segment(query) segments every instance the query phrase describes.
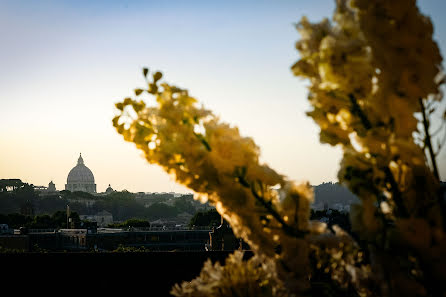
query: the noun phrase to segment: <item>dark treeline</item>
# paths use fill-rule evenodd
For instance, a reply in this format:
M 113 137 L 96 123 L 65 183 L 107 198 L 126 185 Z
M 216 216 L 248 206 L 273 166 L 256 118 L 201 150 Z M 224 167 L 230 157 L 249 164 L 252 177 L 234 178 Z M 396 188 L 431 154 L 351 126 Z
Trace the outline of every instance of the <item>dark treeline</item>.
M 193 200 L 193 196 L 191 195 L 175 198 L 173 204 L 168 206 L 165 202 L 174 195 L 162 194 L 152 197 L 136 198 L 136 194 L 127 191 L 115 192 L 102 196 L 98 196 L 83 192 L 77 192 L 61 191 L 57 193 L 41 195 L 29 185 L 25 184 L 14 188 L 12 191 L 0 190 L 0 214 L 9 214 L 18 213 L 31 216 L 44 215 L 51 215 L 58 211 L 66 210 L 68 204 L 72 211 L 84 215 L 93 215 L 101 211 L 105 210 L 111 213 L 115 221 L 123 221 L 134 218 L 146 220 L 154 220 L 162 218 L 172 218 L 182 213 L 195 214 L 197 202 Z M 146 203 L 150 200 L 150 204 Z
M 43 195 L 34 190 L 32 186 L 17 180 L 0 180 L 4 181 L 0 188 L 0 214 L 21 214 L 31 216 L 40 216 L 44 215 L 51 216 L 59 211 L 65 211 L 69 204 L 71 211 L 81 215 L 94 215 L 103 210 L 110 212 L 115 221 L 125 221 L 134 218 L 147 221 L 174 218 L 183 212 L 194 216 L 192 225 L 203 226 L 211 226 L 215 224 L 220 225 L 220 217 L 214 210 L 206 215 L 197 212 L 201 205 L 190 195 L 174 198 L 173 194 L 137 194 L 126 191 L 111 193 L 107 195 L 93 195 L 83 192 L 76 192 L 62 191 L 52 194 Z M 322 203 L 327 204 L 328 208 L 332 208 L 335 203 L 350 204 L 358 201 L 357 197 L 344 187 L 336 183 L 324 183 L 314 187 L 315 193 L 315 203 Z M 211 217 L 210 221 L 206 221 Z
M 211 209 L 207 211 L 200 211 L 195 214 L 191 219 L 189 225 L 190 227 L 194 226 L 213 227 L 219 226 L 221 223 L 221 216 L 217 211 L 216 209 Z
M 121 223 L 117 223 L 108 225 L 108 227 L 113 228 L 124 228 L 131 227 L 142 228 L 146 228 L 150 227 L 150 222 L 149 222 L 145 220 L 137 219 L 130 219 Z
M 58 211 L 51 215 L 43 215 L 31 216 L 23 215 L 18 213 L 4 214 L 0 214 L 0 222 L 3 224 L 7 224 L 9 228 L 16 229 L 23 227 L 31 229 L 54 229 L 67 228 L 67 213 L 64 211 Z M 78 214 L 75 212 L 71 212 L 70 217 L 75 227 L 79 227 L 81 225 L 81 221 Z
M 349 217 L 348 213 L 339 211 L 334 209 L 328 209 L 319 211 L 311 210 L 310 220 L 317 220 L 325 222 L 330 229 L 336 224 L 349 233 L 351 233 L 351 226 Z M 221 217 L 219 213 L 214 209 L 209 210 L 197 212 L 192 218 L 189 224 L 191 226 L 198 226 L 215 227 L 221 225 Z

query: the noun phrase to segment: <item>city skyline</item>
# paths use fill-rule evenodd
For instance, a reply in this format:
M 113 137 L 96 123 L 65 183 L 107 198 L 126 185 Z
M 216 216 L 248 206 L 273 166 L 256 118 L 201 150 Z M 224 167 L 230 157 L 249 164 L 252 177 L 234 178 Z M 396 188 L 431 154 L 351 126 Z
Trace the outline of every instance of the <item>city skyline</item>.
M 295 180 L 307 180 L 312 184 L 335 181 L 341 154 L 339 149 L 319 143 L 317 126 L 305 114 L 308 109 L 306 83 L 292 75 L 290 67 L 299 58 L 293 44 L 300 38 L 294 26 L 304 14 L 312 21 L 319 21 L 322 17 L 331 15 L 334 8 L 334 1 L 318 0 L 310 3 L 299 1 L 259 1 L 212 3 L 201 1 L 160 3 L 132 1 L 124 2 L 112 1 L 91 3 L 87 1 L 2 2 L 0 35 L 4 41 L 0 54 L 0 96 L 1 100 L 0 123 L 2 127 L 0 153 L 0 178 L 18 178 L 27 183 L 44 186 L 53 180 L 58 190 L 64 189 L 68 173 L 75 166 L 80 153 L 94 174 L 99 192 L 103 192 L 110 183 L 115 190 L 126 189 L 133 192 L 191 192 L 176 183 L 158 167 L 147 163 L 133 144 L 125 142 L 114 130 L 111 121 L 114 115 L 114 103 L 133 94 L 133 89 L 143 86 L 142 67 L 163 71 L 166 81 L 185 88 L 207 108 L 212 109 L 224 121 L 239 127 L 242 134 L 253 138 L 261 149 L 262 160 L 279 172 Z M 446 50 L 446 21 L 441 17 L 446 5 L 442 0 L 419 1 L 421 11 L 431 17 L 434 27 L 434 36 L 444 57 Z M 438 159 L 441 177 L 446 177 L 446 154 L 444 149 Z

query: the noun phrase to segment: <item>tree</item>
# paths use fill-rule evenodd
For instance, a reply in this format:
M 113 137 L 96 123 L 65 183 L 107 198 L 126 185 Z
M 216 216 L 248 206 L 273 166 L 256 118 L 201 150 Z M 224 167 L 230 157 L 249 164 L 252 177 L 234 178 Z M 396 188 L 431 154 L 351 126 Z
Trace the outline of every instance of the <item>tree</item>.
M 0 192 L 5 192 L 9 190 L 7 189 L 12 189 L 12 191 L 15 191 L 25 185 L 20 179 L 0 179 Z
M 352 229 L 360 238 L 357 242 L 339 227 L 327 228 L 325 224 L 309 220 L 313 192 L 309 184 L 296 184 L 259 161 L 259 149 L 252 139 L 241 136 L 237 128 L 222 122 L 210 111 L 198 106 L 186 90 L 161 82 L 162 73 L 156 72 L 148 79 L 148 68 L 143 71 L 148 87 L 135 89 L 136 97 L 145 92 L 156 97 L 156 103 L 147 105 L 141 100 L 126 98 L 116 106 L 120 114 L 113 119 L 113 125 L 126 141 L 133 142 L 145 155 L 148 162 L 160 165 L 180 182 L 201 195 L 201 201 L 210 201 L 230 224 L 236 236 L 243 238 L 253 250 L 254 258 L 242 262 L 237 252 L 224 266 L 207 264 L 196 281 L 188 282 L 174 288 L 172 293 L 177 296 L 243 295 L 264 296 L 328 295 L 332 292 L 365 296 L 432 296 L 446 291 L 446 277 L 444 273 L 446 244 L 445 223 L 446 217 L 430 127 L 429 117 L 442 100 L 440 87 L 443 82 L 440 53 L 432 37 L 432 23 L 418 11 L 415 1 L 354 0 L 350 1 L 338 0 L 333 19 L 314 24 L 303 18 L 297 27 L 303 38 L 296 44 L 301 58 L 292 68 L 295 75 L 310 79 L 309 100 L 313 108 L 308 114 L 321 127 L 320 142 L 341 146 L 344 153 L 338 178 L 362 201 L 351 210 Z M 330 289 L 321 291 L 321 281 Z M 261 287 L 259 291 L 246 289 Z
M 121 192 L 114 192 L 108 195 L 103 199 L 97 201 L 93 207 L 97 211 L 101 210 L 105 210 L 111 213 L 116 220 L 126 220 L 135 217 L 146 217 L 144 213 L 146 210 L 140 206 L 140 205 L 135 199 L 134 194 L 127 191 L 123 191 Z
M 33 221 L 30 225 L 29 228 L 37 229 L 41 229 L 56 228 L 56 226 L 54 222 L 51 217 L 52 216 L 46 215 L 42 215 L 40 216 L 36 216 Z
M 180 213 L 182 212 L 186 212 L 190 214 L 194 214 L 196 212 L 195 208 L 191 202 L 191 201 L 188 200 L 181 197 L 181 198 L 176 199 L 174 202 L 174 206 Z
M 28 226 L 33 220 L 31 217 L 22 215 L 17 213 L 10 213 L 12 214 L 4 215 L 0 215 L 0 219 L 2 223 L 6 223 L 11 228 L 18 228 Z
M 52 220 L 57 228 L 67 228 L 67 212 L 65 211 L 57 211 L 51 216 Z M 71 210 L 69 218 L 71 218 L 73 223 L 74 223 L 75 227 L 79 227 L 81 221 L 78 213 Z
M 210 210 L 203 212 L 198 212 L 192 217 L 190 221 L 189 226 L 204 226 L 208 227 L 219 226 L 221 222 L 221 217 L 219 213 L 214 209 L 210 209 Z
M 152 220 L 154 220 L 162 218 L 169 218 L 174 217 L 178 214 L 178 210 L 176 208 L 163 203 L 155 203 L 151 205 L 145 210 L 145 215 Z

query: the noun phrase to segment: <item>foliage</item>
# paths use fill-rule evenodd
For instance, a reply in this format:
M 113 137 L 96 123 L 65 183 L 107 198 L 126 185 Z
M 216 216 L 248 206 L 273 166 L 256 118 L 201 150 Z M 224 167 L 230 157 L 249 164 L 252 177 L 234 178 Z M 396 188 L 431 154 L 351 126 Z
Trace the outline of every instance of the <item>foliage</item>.
M 185 212 L 191 214 L 197 213 L 196 212 L 194 205 L 191 202 L 186 199 L 182 198 L 179 199 L 176 199 L 174 202 L 174 206 L 178 211 L 179 212 Z
M 221 217 L 219 213 L 218 213 L 216 209 L 210 209 L 210 210 L 203 212 L 202 211 L 198 212 L 192 217 L 190 221 L 189 226 L 206 226 L 210 227 L 215 226 L 219 226 L 221 222 Z
M 18 213 L 10 213 L 12 214 L 3 215 L 5 214 L 0 214 L 0 222 L 9 226 L 9 228 L 18 228 L 23 226 L 27 226 L 32 223 L 32 219 L 31 217 L 22 215 Z
M 31 186 L 23 183 L 22 187 L 18 187 L 13 191 L 0 191 L 0 214 L 4 214 L 23 213 L 24 206 L 28 206 L 33 209 L 35 215 L 50 215 L 56 212 L 65 210 L 68 204 L 72 211 L 80 214 L 93 215 L 104 210 L 110 212 L 115 220 L 122 221 L 134 218 L 138 218 L 148 220 L 155 220 L 161 218 L 172 218 L 183 212 L 191 214 L 195 214 L 196 208 L 192 195 L 184 195 L 180 197 L 175 197 L 171 194 L 149 194 L 142 198 L 137 199 L 135 194 L 127 191 L 115 192 L 105 196 L 95 196 L 89 193 L 81 192 L 72 192 L 64 190 L 55 195 L 44 195 L 40 196 Z M 173 198 L 173 206 L 161 203 Z M 146 203 L 151 205 L 144 207 Z
M 162 218 L 171 218 L 176 216 L 179 212 L 177 208 L 168 205 L 163 203 L 155 203 L 151 205 L 150 205 L 145 211 L 148 217 L 154 220 Z
M 194 296 L 198 297 L 217 296 L 286 296 L 286 291 L 282 289 L 280 284 L 274 274 L 273 262 L 268 260 L 265 261 L 256 257 L 243 262 L 243 252 L 237 251 L 227 258 L 224 266 L 217 262 L 213 265 L 210 259 L 206 261 L 200 275 L 195 279 L 190 282 L 184 282 L 181 286 L 175 285 L 171 293 L 175 296 Z
M 9 227 L 17 229 L 21 227 L 25 227 L 31 229 L 42 229 L 63 228 L 67 228 L 67 217 L 65 211 L 56 211 L 52 216 L 46 215 L 40 215 L 32 217 L 16 213 L 5 215 L 0 214 L 0 221 L 3 223 L 8 224 Z M 80 221 L 79 215 L 75 212 L 71 212 L 70 215 L 76 227 L 80 225 Z
M 15 191 L 20 188 L 25 186 L 27 184 L 23 183 L 20 179 L 0 179 L 0 192 L 5 192 L 11 189 L 14 191 Z
M 421 125 L 423 131 L 417 130 L 418 121 L 415 113 L 427 113 L 442 100 L 440 88 L 442 81 L 441 57 L 437 45 L 432 39 L 433 28 L 428 18 L 420 14 L 414 1 L 358 1 L 339 1 L 332 25 L 326 20 L 318 24 L 311 24 L 304 18 L 298 26 L 302 39 L 296 44 L 302 58 L 293 66 L 294 74 L 308 78 L 311 82 L 309 99 L 313 109 L 309 114 L 321 128 L 320 140 L 331 145 L 340 145 L 344 152 L 338 176 L 340 182 L 348 186 L 362 201 L 351 210 L 353 230 L 359 234 L 363 247 L 368 248 L 373 274 L 367 277 L 372 278 L 382 295 L 429 295 L 436 290 L 444 291 L 444 276 L 437 273 L 445 263 L 438 260 L 446 248 L 444 233 L 445 215 L 439 193 L 439 178 L 434 157 L 431 153 L 431 139 L 427 125 Z M 423 141 L 416 141 L 415 135 L 424 133 Z M 431 155 L 425 157 L 424 149 Z M 430 166 L 426 160 L 430 157 Z
M 332 228 L 334 226 L 339 226 L 345 231 L 354 236 L 356 236 L 356 234 L 351 234 L 351 224 L 349 218 L 349 214 L 345 212 L 341 212 L 335 209 L 329 209 L 327 210 L 317 211 L 311 210 L 310 219 L 312 220 L 316 220 L 320 221 L 326 219 L 326 223 L 328 228 Z
M 101 210 L 105 210 L 112 213 L 114 219 L 119 221 L 126 220 L 133 218 L 137 218 L 147 220 L 155 220 L 161 218 L 169 218 L 174 217 L 181 211 L 177 207 L 168 205 L 163 203 L 154 203 L 147 207 L 142 207 L 141 203 L 135 198 L 135 194 L 125 191 L 120 192 L 115 192 L 108 195 L 103 199 L 98 200 L 89 212 L 97 212 Z
M 116 106 L 120 114 L 113 119 L 113 125 L 126 141 L 132 142 L 143 151 L 148 162 L 159 165 L 179 182 L 198 193 L 200 201 L 210 201 L 231 225 L 236 236 L 244 239 L 254 251 L 254 260 L 242 261 L 238 252 L 230 257 L 225 266 L 206 264 L 200 276 L 189 284 L 175 287 L 173 291 L 177 296 L 232 296 L 240 288 L 250 288 L 242 292 L 246 296 L 278 295 L 293 296 L 345 291 L 362 296 L 425 296 L 446 291 L 446 277 L 443 272 L 446 262 L 445 213 L 428 118 L 441 101 L 441 57 L 432 36 L 433 27 L 429 20 L 418 11 L 415 1 L 355 0 L 350 1 L 338 0 L 332 22 L 326 19 L 313 25 L 304 17 L 297 27 L 302 37 L 296 46 L 302 58 L 292 67 L 294 74 L 310 80 L 308 99 L 313 108 L 308 114 L 321 127 L 320 142 L 342 147 L 343 153 L 338 179 L 362 201 L 351 210 L 352 230 L 360 236 L 357 242 L 338 226 L 327 228 L 325 224 L 310 220 L 310 204 L 313 200 L 312 188 L 307 184 L 296 184 L 259 161 L 259 149 L 252 139 L 241 136 L 237 128 L 223 122 L 210 111 L 198 106 L 188 91 L 160 81 L 162 74 L 156 71 L 148 80 L 148 70 L 144 72 L 148 87 L 134 90 L 136 96 L 147 93 L 155 97 L 156 103 L 148 105 L 144 101 L 126 98 Z M 319 291 L 321 281 L 330 288 Z M 261 291 L 264 282 L 268 285 Z
M 66 211 L 56 211 L 52 216 L 51 218 L 56 228 L 66 228 L 67 226 L 67 215 Z M 80 226 L 81 221 L 78 213 L 73 211 L 70 211 L 69 219 L 70 217 L 76 228 Z
M 10 180 L 2 180 L 4 189 L 8 187 L 14 188 L 10 191 L 0 190 L 0 213 L 6 214 L 11 213 L 16 213 L 20 212 L 22 208 L 26 205 L 35 205 L 37 202 L 39 197 L 30 184 L 23 183 L 19 180 L 12 180 L 14 182 L 9 182 Z
M 112 213 L 114 220 L 120 221 L 129 219 L 133 217 L 144 218 L 144 209 L 139 205 L 135 199 L 134 194 L 130 193 L 126 191 L 120 192 L 114 192 L 108 195 L 102 199 L 97 199 L 95 204 L 91 208 L 90 213 L 96 213 L 102 210 L 105 210 Z
M 36 214 L 51 214 L 56 212 L 61 211 L 66 209 L 67 205 L 70 205 L 70 209 L 71 208 L 77 212 L 82 213 L 83 207 L 76 207 L 78 203 L 71 203 L 65 196 L 59 197 L 59 195 L 53 195 L 49 196 L 46 196 L 36 200 L 35 202 Z

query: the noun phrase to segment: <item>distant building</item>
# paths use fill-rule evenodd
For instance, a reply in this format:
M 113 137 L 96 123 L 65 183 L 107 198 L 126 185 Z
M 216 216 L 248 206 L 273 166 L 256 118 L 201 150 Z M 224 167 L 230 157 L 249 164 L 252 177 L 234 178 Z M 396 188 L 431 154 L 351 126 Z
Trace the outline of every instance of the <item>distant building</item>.
M 87 207 L 91 207 L 97 203 L 97 200 L 95 199 L 88 199 L 80 197 L 76 197 L 78 198 L 68 198 L 69 203 L 78 203 L 86 206 Z
M 0 179 L 0 192 L 3 192 L 14 191 L 24 186 L 25 184 L 19 179 Z
M 81 215 L 79 216 L 81 220 L 87 220 L 93 222 L 97 222 L 97 225 L 101 227 L 103 227 L 108 226 L 108 225 L 113 223 L 113 216 L 111 213 L 104 210 L 94 215 Z
M 43 186 L 39 186 L 31 185 L 34 190 L 40 193 L 47 192 L 47 187 Z
M 50 181 L 50 182 L 47 189 L 48 192 L 56 192 L 56 188 L 54 183 L 52 182 L 54 181 Z
M 114 192 L 115 192 L 111 186 L 110 183 L 105 192 L 106 194 L 110 194 Z
M 50 181 L 49 185 L 48 183 L 48 187 L 43 186 L 39 186 L 31 185 L 35 191 L 39 193 L 42 196 L 48 196 L 53 195 L 58 193 L 58 192 L 53 181 Z
M 69 172 L 67 179 L 67 183 L 65 186 L 65 190 L 68 190 L 72 192 L 77 191 L 81 191 L 89 193 L 96 193 L 96 186 L 93 173 L 84 163 L 82 156 L 80 155 L 77 165 Z

